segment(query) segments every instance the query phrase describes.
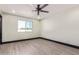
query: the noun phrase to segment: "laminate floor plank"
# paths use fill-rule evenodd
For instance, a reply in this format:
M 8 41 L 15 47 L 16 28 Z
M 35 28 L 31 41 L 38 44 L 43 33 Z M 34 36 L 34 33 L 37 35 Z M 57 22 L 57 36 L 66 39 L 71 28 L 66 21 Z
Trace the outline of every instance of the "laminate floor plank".
M 74 48 L 60 44 L 53 42 L 41 39 L 33 39 L 35 40 L 31 40 L 18 42 L 5 44 L 0 45 L 0 55 L 79 55 L 79 49 Z

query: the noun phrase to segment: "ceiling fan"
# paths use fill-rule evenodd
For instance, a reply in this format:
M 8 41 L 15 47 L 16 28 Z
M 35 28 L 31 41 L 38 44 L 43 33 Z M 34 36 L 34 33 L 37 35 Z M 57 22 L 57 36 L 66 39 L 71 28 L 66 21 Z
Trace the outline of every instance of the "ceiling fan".
M 48 13 L 49 12 L 42 9 L 45 8 L 47 6 L 49 5 L 47 4 L 45 4 L 42 6 L 41 7 L 39 3 L 36 8 L 36 10 L 33 10 L 37 12 L 37 15 L 40 15 L 40 12 Z

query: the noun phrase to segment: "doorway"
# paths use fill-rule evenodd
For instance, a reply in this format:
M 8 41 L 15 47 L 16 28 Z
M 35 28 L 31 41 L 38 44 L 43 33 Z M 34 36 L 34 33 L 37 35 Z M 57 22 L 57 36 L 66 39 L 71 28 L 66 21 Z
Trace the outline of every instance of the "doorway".
M 0 14 L 0 45 L 2 42 L 2 16 Z

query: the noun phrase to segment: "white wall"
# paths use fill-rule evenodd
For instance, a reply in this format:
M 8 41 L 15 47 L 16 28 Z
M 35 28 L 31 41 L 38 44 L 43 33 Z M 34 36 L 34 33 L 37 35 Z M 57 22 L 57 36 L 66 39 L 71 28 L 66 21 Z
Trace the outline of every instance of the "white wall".
M 70 44 L 79 46 L 79 7 L 75 8 L 69 8 L 65 10 L 65 9 L 61 11 L 58 11 L 60 12 L 53 14 L 55 15 L 50 14 L 52 15 L 47 18 L 41 21 L 42 23 L 42 28 L 41 32 L 42 30 L 41 36 L 45 38 L 48 38 L 49 39 L 58 41 Z M 61 8 L 60 6 L 59 8 Z
M 10 15 L 6 14 L 2 14 L 3 19 L 2 22 L 3 22 L 2 27 L 3 31 L 2 32 L 2 40 L 3 42 L 8 41 L 12 41 L 16 40 L 25 39 L 32 38 L 39 37 L 40 34 L 39 33 L 40 25 L 38 20 L 32 20 L 33 22 L 33 31 L 31 32 L 27 32 L 21 33 L 23 32 L 17 32 L 17 25 L 18 27 L 17 23 L 18 25 L 17 20 L 18 22 L 17 16 Z
M 2 14 L 3 18 L 3 23 L 2 26 L 3 24 L 2 28 L 3 26 L 2 30 L 3 28 L 2 35 L 3 36 L 2 39 L 3 42 L 7 41 L 11 41 L 30 38 L 37 37 L 41 37 L 39 36 L 44 37 L 52 40 L 61 41 L 59 42 L 69 43 L 70 44 L 79 46 L 79 7 L 78 6 L 75 8 L 69 8 L 67 4 L 67 6 L 65 5 L 66 6 L 63 5 L 59 6 L 58 4 L 58 7 L 56 6 L 54 4 L 53 8 L 55 6 L 55 7 L 53 10 L 51 7 L 52 11 L 54 11 L 51 15 L 50 13 L 50 17 L 49 15 L 46 19 L 43 19 L 43 20 L 39 22 L 38 20 L 32 20 L 33 22 L 33 32 L 29 32 L 21 33 L 17 32 L 17 16 L 8 15 L 6 14 Z M 56 10 L 54 10 L 55 8 Z M 54 12 L 56 11 L 56 13 Z M 59 9 L 56 9 L 57 8 Z

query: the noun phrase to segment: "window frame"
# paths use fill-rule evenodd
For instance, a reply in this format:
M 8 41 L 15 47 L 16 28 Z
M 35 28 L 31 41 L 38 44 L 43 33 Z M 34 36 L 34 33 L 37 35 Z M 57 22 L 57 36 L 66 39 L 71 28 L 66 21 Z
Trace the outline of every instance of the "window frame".
M 21 29 L 19 31 L 19 29 L 17 26 L 18 30 L 16 31 L 20 32 L 32 32 L 33 30 L 33 21 L 29 19 L 23 18 L 19 18 L 17 22 L 20 21 L 25 21 L 25 27 L 24 31 Z M 31 22 L 32 24 L 32 29 L 31 27 L 29 31 L 26 27 L 28 26 L 26 26 L 27 22 Z M 19 24 L 18 25 L 19 27 Z

